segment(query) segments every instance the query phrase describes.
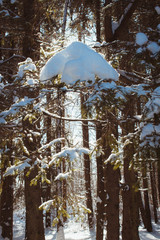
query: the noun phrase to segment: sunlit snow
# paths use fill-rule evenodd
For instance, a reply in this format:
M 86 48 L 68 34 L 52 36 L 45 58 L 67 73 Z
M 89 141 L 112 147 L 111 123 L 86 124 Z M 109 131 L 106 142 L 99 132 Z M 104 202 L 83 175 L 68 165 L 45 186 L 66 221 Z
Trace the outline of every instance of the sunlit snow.
M 48 60 L 46 64 L 42 69 L 40 75 L 40 80 L 43 81 L 50 79 L 55 76 L 56 76 L 61 73 L 61 81 L 67 83 L 65 84 L 69 84 L 74 82 L 78 80 L 90 80 L 94 81 L 95 80 L 95 76 L 97 76 L 101 79 L 109 79 L 118 80 L 118 74 L 114 68 L 98 53 L 86 45 L 80 42 L 73 42 L 65 49 L 55 55 Z
M 28 71 L 32 72 L 36 71 L 36 66 L 33 62 L 31 58 L 28 57 L 24 62 L 20 62 L 19 64 L 19 68 L 18 71 L 17 76 L 21 78 L 23 77 L 25 72 Z

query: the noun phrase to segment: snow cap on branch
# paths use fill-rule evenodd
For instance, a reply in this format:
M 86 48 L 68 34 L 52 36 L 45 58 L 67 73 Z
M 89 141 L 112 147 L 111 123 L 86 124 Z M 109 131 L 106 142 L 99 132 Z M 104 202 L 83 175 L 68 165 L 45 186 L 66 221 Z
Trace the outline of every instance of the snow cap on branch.
M 80 42 L 73 42 L 65 49 L 61 51 L 49 59 L 46 64 L 42 69 L 40 75 L 40 80 L 43 81 L 50 79 L 55 76 L 56 76 L 61 73 L 61 81 L 67 83 L 65 84 L 69 84 L 73 83 L 78 80 L 83 80 L 87 81 L 90 80 L 94 81 L 95 80 L 95 76 L 97 76 L 101 79 L 112 79 L 116 81 L 118 80 L 118 74 L 116 70 L 98 53 L 86 45 Z

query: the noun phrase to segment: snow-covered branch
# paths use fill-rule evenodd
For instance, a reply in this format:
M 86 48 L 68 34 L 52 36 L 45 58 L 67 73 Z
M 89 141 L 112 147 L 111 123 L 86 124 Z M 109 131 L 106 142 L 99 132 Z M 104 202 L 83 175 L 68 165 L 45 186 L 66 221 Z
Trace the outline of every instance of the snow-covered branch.
M 94 122 L 105 123 L 108 121 L 104 121 L 95 119 L 85 119 L 79 118 L 81 119 L 75 118 L 70 118 L 62 117 L 56 114 L 51 113 L 48 111 L 42 108 L 41 107 L 41 111 L 45 114 L 51 117 L 56 119 L 60 119 L 66 121 L 71 121 L 76 122 L 74 121 L 87 122 L 85 121 Z

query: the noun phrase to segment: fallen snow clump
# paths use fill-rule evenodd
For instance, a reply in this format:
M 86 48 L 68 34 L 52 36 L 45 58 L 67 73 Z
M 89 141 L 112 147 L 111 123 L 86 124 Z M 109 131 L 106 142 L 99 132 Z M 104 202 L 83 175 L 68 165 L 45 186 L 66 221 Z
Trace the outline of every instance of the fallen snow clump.
M 41 81 L 45 81 L 50 79 L 55 76 L 61 74 L 61 81 L 67 83 L 65 84 L 70 84 L 78 80 L 83 80 L 87 81 L 90 80 L 94 81 L 95 80 L 95 76 L 97 76 L 101 79 L 112 79 L 116 81 L 118 80 L 118 74 L 116 70 L 98 53 L 86 45 L 80 42 L 73 42 L 65 49 L 56 54 L 48 60 L 44 67 L 42 69 L 40 75 L 40 79 Z

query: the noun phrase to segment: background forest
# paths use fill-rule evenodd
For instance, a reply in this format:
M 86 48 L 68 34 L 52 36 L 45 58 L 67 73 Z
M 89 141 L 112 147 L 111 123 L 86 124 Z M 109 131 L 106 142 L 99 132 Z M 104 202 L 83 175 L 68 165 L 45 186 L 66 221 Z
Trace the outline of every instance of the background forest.
M 90 231 L 94 231 L 91 239 L 104 240 L 137 240 L 150 238 L 141 238 L 139 232 L 140 226 L 144 228 L 149 232 L 154 232 L 153 223 L 158 225 L 160 198 L 160 68 L 160 2 L 156 0 L 58 0 L 0 0 L 0 217 L 1 239 L 16 239 L 13 235 L 14 213 L 23 209 L 25 213 L 25 240 L 42 240 L 46 239 L 45 231 L 53 226 L 58 233 L 50 239 L 65 239 L 63 229 L 71 220 L 78 221 L 87 225 Z M 62 81 L 59 73 L 42 80 L 42 73 L 52 55 L 56 57 L 64 54 L 63 50 L 74 41 L 78 41 L 86 44 L 76 43 L 73 54 L 78 56 L 80 47 L 85 50 L 85 63 L 89 66 L 87 51 L 94 51 L 98 59 L 100 53 L 112 65 L 110 74 L 105 77 L 101 77 L 102 64 L 94 68 L 97 73 L 94 79 L 75 79 L 79 81 Z M 62 57 L 47 70 L 61 69 Z M 72 64 L 69 74 L 72 75 L 75 70 Z M 76 65 L 78 71 L 83 72 L 82 66 Z

